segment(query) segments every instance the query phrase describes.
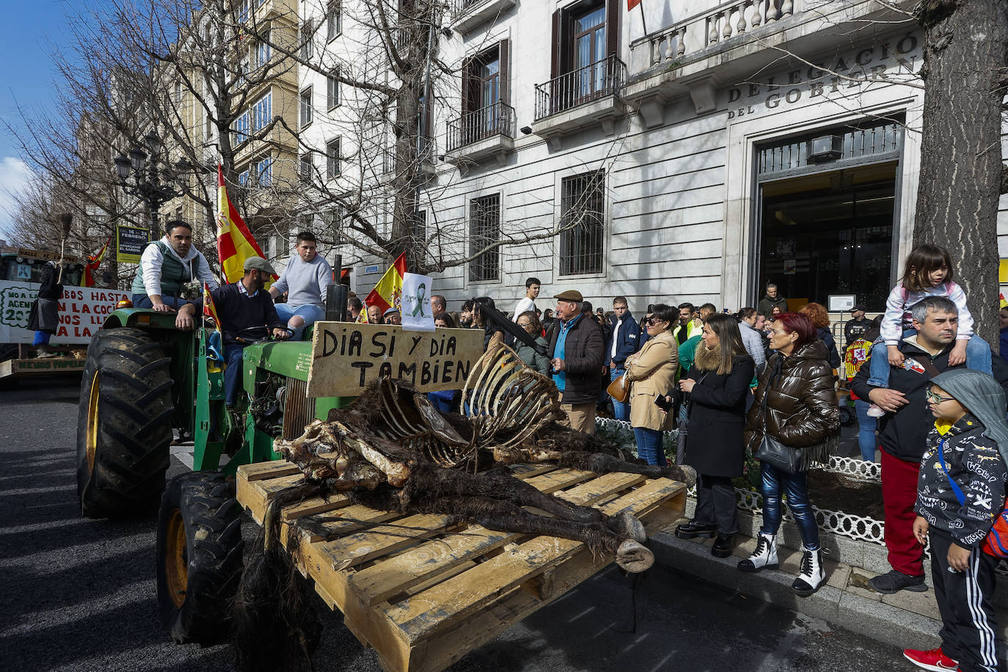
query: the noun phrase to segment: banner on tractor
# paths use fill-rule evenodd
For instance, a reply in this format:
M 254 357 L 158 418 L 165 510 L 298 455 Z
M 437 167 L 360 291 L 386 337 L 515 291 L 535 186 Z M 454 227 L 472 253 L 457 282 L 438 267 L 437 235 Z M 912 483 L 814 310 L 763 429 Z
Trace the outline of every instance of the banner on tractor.
M 114 310 L 118 300 L 129 297 L 124 291 L 70 286 L 64 288 L 63 296 L 59 302 L 59 328 L 52 338 L 52 344 L 86 344 Z M 34 332 L 27 329 L 32 304 L 36 298 L 40 285 L 35 283 L 0 281 L 0 343 L 32 343 Z
M 483 331 L 471 329 L 438 329 L 433 332 L 405 332 L 400 326 L 321 321 L 315 323 L 313 345 L 307 385 L 307 397 L 357 396 L 371 383 L 383 376 L 403 379 L 420 392 L 427 392 L 462 388 L 473 364 L 483 353 Z
M 141 228 L 123 226 L 117 226 L 116 233 L 116 259 L 118 263 L 124 263 L 139 264 L 142 253 L 148 242 L 148 230 Z

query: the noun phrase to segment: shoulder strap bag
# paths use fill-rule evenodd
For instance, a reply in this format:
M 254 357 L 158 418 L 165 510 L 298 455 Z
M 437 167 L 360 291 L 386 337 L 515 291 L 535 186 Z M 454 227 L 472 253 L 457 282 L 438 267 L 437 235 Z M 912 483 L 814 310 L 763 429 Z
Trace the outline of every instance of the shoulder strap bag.
M 754 457 L 762 462 L 766 462 L 781 471 L 791 474 L 797 473 L 801 470 L 803 463 L 803 448 L 787 446 L 768 433 L 766 423 L 766 414 L 769 391 L 769 387 L 779 375 L 779 369 L 769 376 L 767 383 L 768 388 L 764 393 L 760 410 L 763 421 L 763 436 Z M 778 368 L 781 363 L 778 359 Z

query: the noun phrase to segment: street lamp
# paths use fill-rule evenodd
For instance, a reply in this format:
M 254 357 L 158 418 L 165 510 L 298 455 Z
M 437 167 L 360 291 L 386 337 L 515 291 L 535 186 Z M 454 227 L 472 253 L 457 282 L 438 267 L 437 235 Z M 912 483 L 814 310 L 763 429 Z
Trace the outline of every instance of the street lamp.
M 179 173 L 189 168 L 189 164 L 182 159 L 173 167 L 161 164 L 163 144 L 161 139 L 153 129 L 143 139 L 147 151 L 138 146 L 131 148 L 127 154 L 121 154 L 113 160 L 115 171 L 120 186 L 125 192 L 141 199 L 147 208 L 150 219 L 150 232 L 151 240 L 157 240 L 160 236 L 158 217 L 160 207 L 166 202 L 183 194 L 175 185 Z

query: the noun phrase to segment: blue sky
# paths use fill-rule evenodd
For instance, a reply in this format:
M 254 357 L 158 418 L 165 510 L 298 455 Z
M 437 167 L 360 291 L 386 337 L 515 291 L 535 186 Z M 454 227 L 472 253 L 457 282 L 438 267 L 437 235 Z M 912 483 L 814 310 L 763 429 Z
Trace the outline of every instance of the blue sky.
M 0 0 L 0 63 L 5 64 L 0 71 L 0 119 L 21 128 L 18 106 L 22 107 L 28 116 L 44 114 L 54 88 L 60 86 L 59 75 L 53 64 L 52 54 L 57 45 L 66 43 L 70 39 L 67 17 L 73 13 L 93 11 L 101 7 L 101 2 L 85 2 L 81 0 Z M 31 178 L 30 168 L 23 162 L 17 140 L 0 124 L 0 238 L 6 237 L 4 232 L 10 221 L 9 211 L 10 193 L 19 189 Z

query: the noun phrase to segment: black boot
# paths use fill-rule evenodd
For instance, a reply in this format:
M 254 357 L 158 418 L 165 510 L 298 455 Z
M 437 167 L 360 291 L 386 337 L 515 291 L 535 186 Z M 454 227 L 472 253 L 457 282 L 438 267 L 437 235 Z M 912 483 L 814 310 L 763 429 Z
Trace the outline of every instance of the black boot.
M 711 553 L 714 557 L 723 558 L 730 556 L 732 552 L 732 543 L 733 535 L 729 534 L 724 534 L 718 533 L 714 543 L 711 548 Z
M 703 537 L 710 538 L 715 536 L 717 528 L 716 524 L 709 524 L 699 523 L 694 520 L 677 526 L 675 533 L 676 537 L 683 539 L 691 539 L 699 537 Z

